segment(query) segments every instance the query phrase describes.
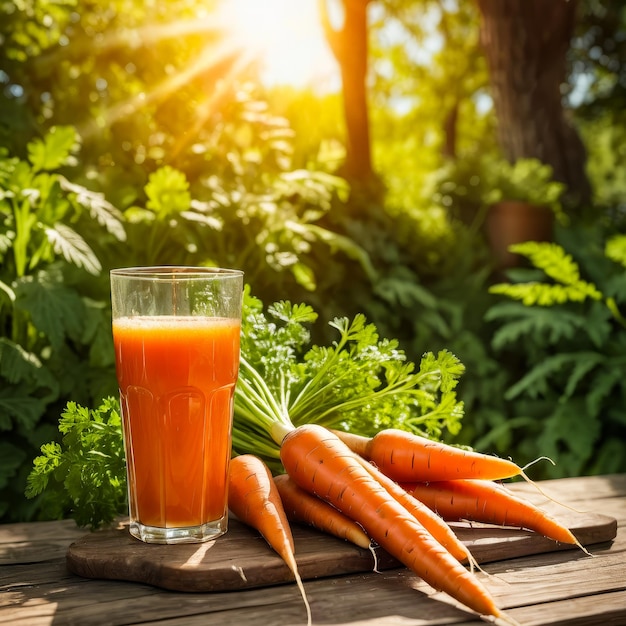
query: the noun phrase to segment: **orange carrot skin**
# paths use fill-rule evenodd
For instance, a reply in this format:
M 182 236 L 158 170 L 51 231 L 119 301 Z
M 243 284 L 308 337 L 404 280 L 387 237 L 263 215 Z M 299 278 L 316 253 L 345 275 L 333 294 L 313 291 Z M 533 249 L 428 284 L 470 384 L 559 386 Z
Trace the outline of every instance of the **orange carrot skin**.
M 258 530 L 269 544 L 281 557 L 293 574 L 306 608 L 308 626 L 312 625 L 311 610 L 296 562 L 294 542 L 288 520 L 276 485 L 268 467 L 260 458 L 250 454 L 235 456 L 230 462 L 229 481 L 229 509 L 244 523 Z
M 274 481 L 278 489 L 288 520 L 295 522 L 303 523 L 352 543 L 367 550 L 372 542 L 360 526 L 323 500 L 302 489 L 286 474 L 274 476 Z
M 376 434 L 367 444 L 366 457 L 384 473 L 398 482 L 424 482 L 470 478 L 477 478 L 495 480 L 516 476 L 522 473 L 521 468 L 511 461 L 493 456 L 464 450 L 397 429 L 385 429 Z
M 323 427 L 308 423 L 287 434 L 281 446 L 281 460 L 290 477 L 302 488 L 325 500 L 364 527 L 365 531 L 382 547 L 434 588 L 445 592 L 481 615 L 503 616 L 490 595 L 473 574 L 467 570 L 408 513 L 360 463 L 346 445 L 335 435 Z
M 228 499 L 229 509 L 244 523 L 258 530 L 273 549 L 284 559 L 288 562 L 287 551 L 293 554 L 295 550 L 292 533 L 276 486 L 269 469 L 263 461 L 254 455 L 246 454 L 232 458 L 230 462 L 229 481 L 229 494 Z
M 403 487 L 410 493 L 448 521 L 467 520 L 529 529 L 556 541 L 575 545 L 578 541 L 569 530 L 534 504 L 514 494 L 504 486 L 490 481 L 476 480 L 456 480 L 430 483 L 404 484 Z
M 457 537 L 445 521 L 437 514 L 410 493 L 367 462 L 363 461 L 364 466 L 370 473 L 388 492 L 395 499 L 432 534 L 434 538 L 452 554 L 459 562 L 469 562 L 471 556 L 467 548 Z

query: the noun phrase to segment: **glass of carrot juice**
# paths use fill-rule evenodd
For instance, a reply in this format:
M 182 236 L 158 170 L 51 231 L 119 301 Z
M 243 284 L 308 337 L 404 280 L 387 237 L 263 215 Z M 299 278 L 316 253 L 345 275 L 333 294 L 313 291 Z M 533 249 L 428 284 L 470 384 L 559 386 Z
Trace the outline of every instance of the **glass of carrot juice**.
M 234 393 L 239 367 L 243 273 L 238 270 L 198 267 L 160 266 L 115 269 L 111 271 L 112 323 L 127 468 L 130 534 L 147 543 L 186 543 L 207 541 L 226 533 L 228 520 L 227 485 L 231 446 Z

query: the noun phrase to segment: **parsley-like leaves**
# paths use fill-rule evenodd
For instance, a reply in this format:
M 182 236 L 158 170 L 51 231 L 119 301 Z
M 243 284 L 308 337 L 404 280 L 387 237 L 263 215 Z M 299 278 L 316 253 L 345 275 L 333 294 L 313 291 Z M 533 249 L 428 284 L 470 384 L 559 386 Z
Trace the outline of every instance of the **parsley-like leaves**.
M 119 406 L 115 399 L 108 398 L 96 410 L 90 410 L 69 401 L 59 420 L 59 431 L 62 435 L 62 441 L 44 444 L 41 449 L 41 455 L 35 458 L 27 483 L 26 496 L 30 498 L 42 494 L 42 511 L 46 517 L 53 518 L 73 517 L 79 526 L 88 526 L 95 528 L 108 524 L 117 516 L 127 512 L 126 472 Z

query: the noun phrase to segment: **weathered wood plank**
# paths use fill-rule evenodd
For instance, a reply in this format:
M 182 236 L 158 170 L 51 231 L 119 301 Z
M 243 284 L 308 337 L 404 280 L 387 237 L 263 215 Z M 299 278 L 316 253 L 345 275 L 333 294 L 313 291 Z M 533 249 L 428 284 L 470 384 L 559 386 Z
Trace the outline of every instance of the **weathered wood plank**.
M 275 585 L 291 581 L 293 577 L 287 566 L 258 533 L 231 519 L 228 534 L 218 540 L 201 544 L 147 545 L 131 537 L 126 529 L 92 533 L 71 544 L 67 554 L 68 569 L 84 577 L 143 582 L 170 590 L 191 592 L 232 590 Z M 372 570 L 375 563 L 371 552 L 312 529 L 294 525 L 293 530 L 299 572 L 304 580 Z M 469 548 L 477 562 L 481 563 L 565 549 L 578 550 L 575 546 L 560 544 L 529 531 L 475 524 L 453 524 L 456 534 Z M 561 507 L 555 513 L 555 517 L 571 530 L 584 546 L 613 539 L 616 532 L 616 519 L 591 513 L 583 514 Z M 397 568 L 400 564 L 382 550 L 377 550 L 377 565 L 379 569 Z M 544 509 L 550 511 L 556 507 L 550 502 Z
M 33 525 L 0 525 L 0 552 L 8 547 L 19 548 L 4 553 L 11 564 L 0 565 L 0 624 L 21 626 L 153 624 L 176 626 L 239 626 L 250 622 L 264 626 L 302 626 L 305 622 L 304 607 L 296 586 L 289 584 L 238 592 L 186 593 L 164 591 L 144 584 L 88 579 L 73 575 L 66 570 L 64 556 L 68 545 L 78 536 L 85 534 L 70 521 L 36 524 L 35 540 L 28 539 Z M 523 557 L 490 563 L 484 567 L 490 575 L 478 574 L 502 606 L 525 626 L 588 626 L 602 624 L 626 624 L 626 476 L 596 477 L 540 483 L 552 496 L 581 510 L 604 511 L 618 519 L 619 527 L 615 541 L 594 546 L 592 558 L 572 550 Z M 371 572 L 306 581 L 305 586 L 311 603 L 315 626 L 448 626 L 477 625 L 482 622 L 441 594 L 435 594 L 423 581 L 402 567 L 377 573 Z M 520 483 L 520 489 L 538 497 L 534 486 Z
M 598 626 L 602 624 L 619 626 L 626 623 L 626 590 L 617 592 L 603 593 L 600 597 L 596 595 L 587 596 L 576 598 L 574 605 L 572 600 L 557 601 L 525 607 L 509 611 L 510 615 L 516 619 L 525 626 Z M 602 603 L 602 618 L 598 617 L 598 603 Z M 575 606 L 575 613 L 571 610 Z
M 13 563 L 35 563 L 57 558 L 66 551 L 69 544 L 85 535 L 85 529 L 78 528 L 73 520 L 64 520 L 55 522 L 32 522 L 28 524 L 10 524 L 0 525 L 0 565 L 7 565 Z

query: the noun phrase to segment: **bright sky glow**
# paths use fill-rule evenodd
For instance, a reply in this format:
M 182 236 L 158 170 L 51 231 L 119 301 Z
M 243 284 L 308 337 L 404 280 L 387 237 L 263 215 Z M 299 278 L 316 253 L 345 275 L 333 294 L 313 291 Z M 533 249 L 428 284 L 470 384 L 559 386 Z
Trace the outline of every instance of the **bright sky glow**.
M 222 7 L 219 12 L 236 45 L 240 45 L 262 64 L 262 80 L 269 85 L 289 85 L 300 88 L 310 87 L 318 91 L 333 91 L 339 88 L 339 69 L 325 40 L 318 13 L 317 0 L 222 0 Z

